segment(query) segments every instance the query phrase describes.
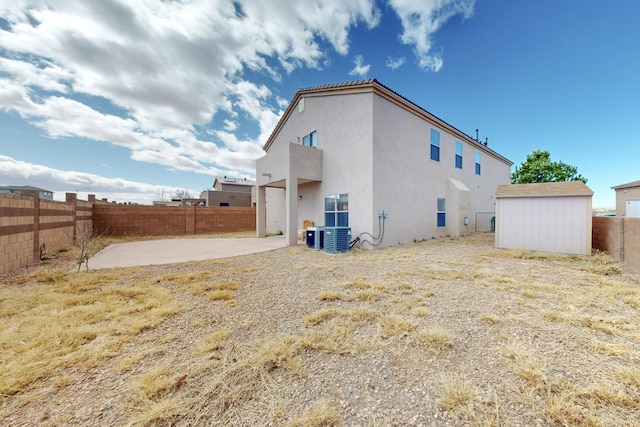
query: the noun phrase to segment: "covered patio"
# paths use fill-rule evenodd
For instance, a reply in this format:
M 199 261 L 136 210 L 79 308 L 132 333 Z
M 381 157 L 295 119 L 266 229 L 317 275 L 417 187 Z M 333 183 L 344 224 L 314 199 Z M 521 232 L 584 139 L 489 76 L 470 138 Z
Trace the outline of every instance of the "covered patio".
M 302 225 L 302 221 L 298 219 L 299 185 L 322 181 L 322 150 L 315 147 L 304 146 L 299 143 L 291 142 L 287 144 L 273 145 L 265 156 L 257 160 L 256 169 L 257 190 L 256 195 L 256 227 L 257 237 L 267 237 L 267 216 L 266 187 L 281 188 L 285 190 L 285 238 L 289 246 L 298 244 L 298 230 Z

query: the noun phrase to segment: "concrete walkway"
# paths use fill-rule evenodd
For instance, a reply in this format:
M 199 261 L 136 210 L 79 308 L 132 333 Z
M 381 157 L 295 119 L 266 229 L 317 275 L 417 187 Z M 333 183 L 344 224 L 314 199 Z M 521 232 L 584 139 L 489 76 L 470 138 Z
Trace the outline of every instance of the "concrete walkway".
M 286 247 L 287 243 L 284 236 L 274 236 L 265 238 L 180 238 L 111 244 L 89 260 L 89 269 L 97 269 L 164 264 L 232 257 L 271 250 Z

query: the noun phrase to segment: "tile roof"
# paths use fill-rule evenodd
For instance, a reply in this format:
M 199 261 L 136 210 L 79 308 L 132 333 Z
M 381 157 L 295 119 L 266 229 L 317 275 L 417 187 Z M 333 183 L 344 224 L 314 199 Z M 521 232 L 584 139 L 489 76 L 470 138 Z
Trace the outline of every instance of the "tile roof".
M 583 196 L 592 196 L 594 192 L 581 181 L 570 181 L 568 182 L 553 182 L 525 184 L 517 184 L 499 185 L 496 192 L 496 198 L 534 197 L 560 197 Z

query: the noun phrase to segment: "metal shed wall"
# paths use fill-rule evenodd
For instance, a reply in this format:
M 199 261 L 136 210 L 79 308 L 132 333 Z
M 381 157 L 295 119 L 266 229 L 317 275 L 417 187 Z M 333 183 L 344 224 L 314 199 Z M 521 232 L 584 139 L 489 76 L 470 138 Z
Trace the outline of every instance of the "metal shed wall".
M 540 251 L 589 255 L 591 251 L 592 227 L 592 196 L 569 196 L 527 197 L 520 197 L 496 198 L 496 245 L 500 248 L 514 248 Z

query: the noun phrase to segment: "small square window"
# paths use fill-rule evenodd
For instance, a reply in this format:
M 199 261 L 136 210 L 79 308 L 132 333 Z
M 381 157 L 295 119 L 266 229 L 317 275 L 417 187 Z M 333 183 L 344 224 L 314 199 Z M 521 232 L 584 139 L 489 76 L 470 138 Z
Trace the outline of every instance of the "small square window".
M 314 131 L 309 134 L 303 136 L 302 143 L 303 146 L 312 147 L 316 147 L 317 145 L 317 131 Z
M 329 197 L 325 197 L 325 211 L 336 211 L 336 196 L 327 196 Z

